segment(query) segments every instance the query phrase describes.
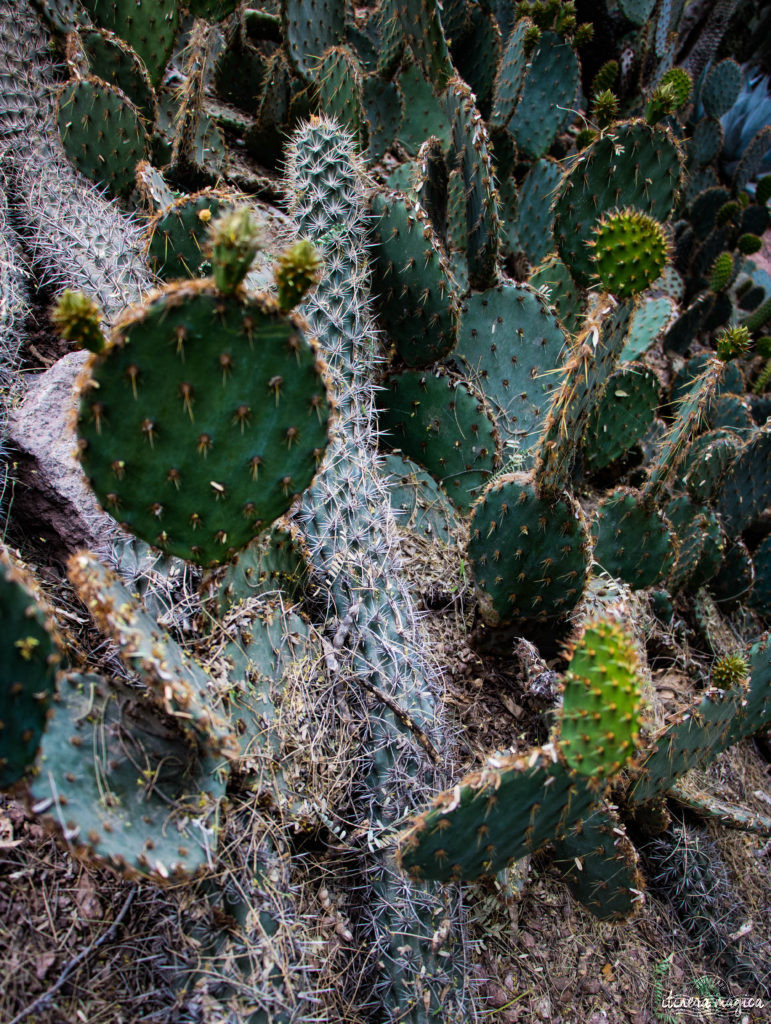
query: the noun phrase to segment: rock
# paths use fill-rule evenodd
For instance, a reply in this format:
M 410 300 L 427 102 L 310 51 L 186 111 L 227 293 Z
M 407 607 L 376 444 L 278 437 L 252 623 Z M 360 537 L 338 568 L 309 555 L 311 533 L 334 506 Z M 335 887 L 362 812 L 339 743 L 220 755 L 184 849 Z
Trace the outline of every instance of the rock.
M 46 371 L 33 378 L 28 384 L 24 399 L 9 417 L 10 442 L 17 451 L 14 469 L 13 515 L 15 520 L 30 534 L 42 540 L 55 558 L 62 559 L 79 548 L 88 547 L 99 553 L 107 553 L 110 538 L 118 530 L 114 520 L 101 510 L 83 475 L 76 457 L 76 440 L 73 427 L 76 405 L 75 383 L 88 356 L 87 351 L 68 353 Z

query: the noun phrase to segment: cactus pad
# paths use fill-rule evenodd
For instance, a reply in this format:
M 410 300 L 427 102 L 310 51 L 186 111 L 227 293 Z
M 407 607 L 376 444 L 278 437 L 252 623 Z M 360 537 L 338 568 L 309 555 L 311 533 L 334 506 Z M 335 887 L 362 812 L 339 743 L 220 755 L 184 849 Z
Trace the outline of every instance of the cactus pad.
M 206 244 L 212 220 L 228 210 L 232 210 L 238 198 L 235 194 L 213 189 L 206 189 L 200 192 L 180 198 L 158 213 L 150 222 L 146 231 L 146 254 L 151 267 L 158 277 L 164 280 L 184 278 L 198 279 L 209 266 Z
M 600 789 L 586 777 L 569 772 L 559 760 L 553 747 L 547 747 L 519 755 L 495 755 L 485 767 L 468 775 L 454 787 L 435 798 L 433 809 L 419 816 L 399 838 L 397 854 L 401 867 L 417 879 L 430 878 L 444 881 L 471 880 L 482 875 L 493 875 L 511 861 L 535 852 L 583 818 L 600 797 Z
M 620 363 L 631 361 L 643 356 L 671 322 L 675 313 L 675 302 L 668 296 L 661 296 L 642 301 L 635 309 L 631 318 L 624 346 L 620 356 Z
M 587 425 L 583 438 L 584 457 L 589 471 L 594 472 L 608 465 L 626 452 L 647 432 L 654 418 L 659 402 L 660 385 L 656 374 L 641 364 L 628 364 L 611 375 Z
M 761 514 L 768 504 L 768 497 L 771 492 L 771 430 L 762 427 L 746 443 L 726 473 L 722 489 L 718 497 L 717 508 L 729 533 L 744 531 Z
M 380 425 L 390 447 L 398 447 L 407 455 L 426 468 L 445 488 L 459 509 L 466 510 L 484 487 L 491 474 L 499 465 L 499 436 L 491 415 L 483 400 L 467 385 L 444 372 L 439 374 L 406 371 L 389 377 L 386 390 L 379 396 L 382 407 Z
M 0 647 L 0 790 L 20 780 L 32 766 L 39 742 L 50 713 L 49 709 L 55 688 L 55 671 L 59 656 L 54 641 L 51 613 L 41 599 L 31 574 L 0 545 L 0 615 L 3 625 L 3 641 Z
M 529 450 L 534 446 L 559 382 L 552 371 L 560 365 L 566 343 L 566 337 L 542 297 L 526 286 L 505 285 L 469 296 L 462 308 L 458 345 L 452 357 L 461 363 L 468 378 L 490 403 L 503 438 L 517 440 L 522 449 Z
M 205 565 L 225 561 L 282 513 L 311 481 L 325 447 L 330 409 L 321 367 L 298 319 L 279 315 L 272 301 L 264 297 L 222 296 L 209 282 L 170 284 L 146 304 L 129 310 L 113 331 L 111 347 L 92 361 L 79 415 L 82 463 L 102 504 L 130 531 L 166 551 Z
M 579 284 L 589 285 L 594 273 L 593 254 L 587 243 L 593 238 L 597 224 L 604 213 L 618 208 L 631 208 L 663 222 L 667 219 L 677 196 L 681 171 L 680 155 L 677 145 L 663 129 L 634 121 L 620 124 L 610 134 L 604 135 L 590 146 L 567 174 L 556 204 L 554 229 L 560 255 Z
M 660 276 L 667 259 L 668 245 L 661 225 L 654 219 L 633 209 L 607 214 L 600 219 L 594 230 L 594 258 L 596 270 L 603 287 L 614 295 L 624 298 L 641 292 Z
M 211 679 L 157 624 L 137 597 L 131 595 L 118 576 L 105 566 L 90 552 L 81 552 L 71 557 L 68 566 L 68 574 L 78 594 L 104 633 L 114 640 L 125 663 L 142 677 L 150 697 L 166 714 L 176 719 L 182 728 L 198 746 L 204 747 L 216 756 L 233 756 L 236 750 L 235 737 L 217 705 L 216 696 Z
M 159 84 L 173 48 L 178 22 L 177 0 L 83 0 L 83 5 L 98 26 L 114 32 L 127 42 L 142 60 L 154 85 Z
M 592 527 L 595 542 L 594 561 L 605 571 L 623 580 L 636 589 L 643 589 L 656 584 L 668 576 L 674 563 L 678 543 L 664 514 L 635 491 L 619 488 L 613 492 L 599 504 Z
M 563 685 L 563 705 L 560 717 L 560 730 L 557 742 L 568 766 L 578 773 L 600 779 L 616 775 L 633 756 L 639 732 L 640 687 L 638 658 L 633 640 L 615 623 L 600 621 L 587 624 L 582 638 L 574 645 Z
M 609 807 L 604 807 L 570 828 L 564 838 L 554 843 L 554 866 L 576 899 L 597 918 L 603 921 L 617 922 L 629 919 L 643 905 L 643 880 L 639 870 L 638 855 L 619 818 Z
M 473 509 L 468 550 L 483 619 L 493 625 L 519 620 L 543 620 L 566 615 L 581 598 L 588 577 L 590 562 L 588 535 L 579 506 L 566 494 L 552 502 L 539 498 L 529 475 L 515 473 L 502 476 L 488 486 Z
M 397 525 L 449 544 L 459 529 L 459 519 L 444 489 L 416 463 L 405 457 L 397 455 L 388 455 L 383 459 L 382 473 L 388 485 L 391 506 L 395 513 Z
M 96 77 L 69 82 L 59 94 L 57 115 L 59 131 L 65 151 L 77 168 L 95 183 L 107 186 L 115 194 L 127 193 L 134 186 L 136 165 L 147 157 L 148 140 L 139 111 L 123 92 Z
M 89 64 L 91 72 L 96 78 L 114 85 L 130 98 L 145 119 L 152 124 L 158 115 L 155 94 L 144 65 L 133 50 L 115 34 L 105 30 L 86 30 L 79 33 L 79 38 Z
M 55 712 L 44 737 L 38 761 L 38 773 L 29 786 L 38 812 L 46 812 L 62 827 L 66 840 L 82 855 L 95 857 L 121 872 L 162 882 L 188 876 L 210 864 L 217 847 L 218 808 L 225 791 L 226 774 L 212 755 L 203 755 L 176 725 L 128 689 L 98 676 L 70 673 L 61 678 Z
M 446 355 L 456 345 L 458 310 L 448 263 L 426 214 L 420 205 L 397 193 L 374 195 L 372 203 L 373 220 L 374 292 L 379 296 L 378 311 L 383 326 L 408 366 L 427 366 Z

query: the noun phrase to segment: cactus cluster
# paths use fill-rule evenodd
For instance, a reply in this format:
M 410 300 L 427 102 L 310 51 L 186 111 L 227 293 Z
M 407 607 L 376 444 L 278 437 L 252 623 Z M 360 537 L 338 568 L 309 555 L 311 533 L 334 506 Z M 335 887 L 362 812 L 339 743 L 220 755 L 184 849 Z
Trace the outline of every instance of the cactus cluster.
M 719 24 L 694 41 L 681 3 L 632 0 L 594 4 L 584 24 L 571 0 L 480 5 L 461 0 L 380 0 L 355 12 L 340 0 L 279 0 L 262 11 L 237 2 L 0 0 L 0 288 L 0 456 L 22 383 L 16 369 L 35 290 L 57 298 L 50 322 L 80 363 L 71 439 L 90 488 L 112 521 L 106 560 L 84 550 L 69 558 L 67 576 L 96 633 L 112 645 L 117 675 L 73 642 L 33 577 L 34 549 L 0 496 L 4 533 L 25 552 L 0 547 L 0 598 L 7 635 L 0 646 L 0 786 L 25 787 L 79 855 L 157 882 L 195 877 L 207 910 L 188 923 L 202 962 L 179 970 L 191 1014 L 207 999 L 223 1019 L 299 1021 L 340 1012 L 293 923 L 301 837 L 310 834 L 350 897 L 352 947 L 343 987 L 357 1020 L 461 1022 L 479 1019 L 458 885 L 543 849 L 575 898 L 602 920 L 623 920 L 641 904 L 645 870 L 657 886 L 665 871 L 660 847 L 634 848 L 635 825 L 665 801 L 762 834 L 766 820 L 678 788 L 681 776 L 771 723 L 768 397 L 771 280 L 754 259 L 770 223 L 771 179 L 763 176 L 770 129 L 762 127 L 733 154 L 727 128 L 742 101 L 743 69 L 718 55 Z M 531 749 L 494 753 L 483 766 L 459 765 L 455 727 L 443 707 L 439 671 L 400 557 L 400 524 L 444 554 L 457 545 L 480 656 L 509 657 L 512 633 L 562 658 L 562 693 L 548 740 Z M 707 686 L 664 719 L 644 701 L 646 665 L 627 613 L 636 591 L 668 623 L 706 595 L 734 617 L 735 650 L 717 657 Z M 184 571 L 201 584 L 194 642 L 184 642 L 116 541 L 126 531 L 136 565 L 150 544 L 166 583 Z M 262 831 L 247 865 L 239 806 L 247 792 Z M 283 211 L 261 226 L 254 208 L 281 199 Z M 685 916 L 692 915 L 692 894 L 679 880 Z

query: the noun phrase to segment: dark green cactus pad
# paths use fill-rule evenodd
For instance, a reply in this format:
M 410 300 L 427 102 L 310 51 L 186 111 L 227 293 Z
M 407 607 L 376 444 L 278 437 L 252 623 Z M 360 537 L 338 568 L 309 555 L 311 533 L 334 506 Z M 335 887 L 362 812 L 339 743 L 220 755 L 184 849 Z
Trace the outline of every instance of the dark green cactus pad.
M 682 479 L 691 497 L 695 502 L 710 503 L 715 497 L 725 472 L 735 459 L 741 446 L 741 442 L 738 436 L 727 430 L 715 430 L 702 435 L 694 440 L 684 454 L 680 468 Z
M 672 525 L 680 544 L 676 563 L 669 580 L 669 587 L 673 594 L 685 588 L 695 589 L 707 582 L 717 571 L 722 560 L 724 549 L 724 538 L 717 518 L 708 508 L 695 504 L 685 495 L 673 499 L 666 505 L 665 512 Z
M 10 786 L 19 780 L 31 769 L 40 740 L 50 713 L 51 699 L 55 690 L 55 675 L 59 656 L 55 642 L 53 621 L 50 611 L 40 595 L 31 574 L 4 547 L 0 545 L 0 619 L 3 625 L 3 639 L 0 645 L 0 790 Z
M 210 751 L 213 756 L 233 757 L 236 750 L 236 740 L 218 703 L 212 681 L 199 665 L 187 656 L 175 641 L 159 627 L 139 598 L 128 591 L 118 576 L 105 566 L 90 552 L 85 551 L 72 556 L 68 564 L 68 575 L 79 597 L 88 608 L 101 630 L 117 644 L 121 658 L 128 667 L 139 674 L 153 703 L 174 719 L 195 744 Z
M 327 116 L 333 118 L 354 135 L 360 149 L 366 150 L 368 144 L 367 135 L 367 124 L 363 106 L 363 75 L 361 66 L 356 56 L 346 46 L 334 46 L 325 52 L 318 65 L 315 75 L 317 84 L 320 109 Z
M 459 75 L 470 87 L 474 93 L 481 113 L 485 118 L 489 115 L 497 69 L 501 53 L 501 38 L 493 13 L 480 5 L 468 4 L 468 25 L 465 32 L 453 36 L 452 57 L 453 64 Z M 445 21 L 446 4 L 442 4 L 442 23 L 445 33 L 450 36 Z
M 634 804 L 646 801 L 666 792 L 677 779 L 691 769 L 705 765 L 730 743 L 728 739 L 731 727 L 739 712 L 746 695 L 746 687 L 736 687 L 727 692 L 713 690 L 681 712 L 677 713 L 663 729 L 650 739 L 650 752 L 636 771 L 626 798 L 627 802 Z
M 620 363 L 628 362 L 640 358 L 656 342 L 673 318 L 676 307 L 675 301 L 667 296 L 660 296 L 655 298 L 645 299 L 636 306 L 631 318 L 624 346 L 619 358 Z
M 412 460 L 401 455 L 386 455 L 381 466 L 381 472 L 388 486 L 391 506 L 395 513 L 397 525 L 432 539 L 450 544 L 453 537 L 458 535 L 460 520 L 446 493 L 433 477 Z
M 722 150 L 723 142 L 723 133 L 720 121 L 712 117 L 705 117 L 695 125 L 689 147 L 688 147 L 691 160 L 698 166 L 705 166 L 716 160 Z
M 513 116 L 521 97 L 521 93 L 529 64 L 530 54 L 525 42 L 526 38 L 531 34 L 534 24 L 530 18 L 519 18 L 516 23 L 506 43 L 500 63 L 494 89 L 493 107 L 490 120 L 491 125 L 497 127 L 506 127 Z
M 476 586 L 482 619 L 493 626 L 521 620 L 545 620 L 566 615 L 579 601 L 584 591 L 591 562 L 588 531 L 577 503 L 567 493 L 552 502 L 539 499 L 530 475 L 515 473 L 499 477 L 488 486 L 474 507 L 470 525 L 468 554 Z
M 710 291 L 697 296 L 694 300 L 671 325 L 663 336 L 662 343 L 664 350 L 684 354 L 690 347 L 699 332 L 704 321 L 714 306 L 715 296 Z
M 724 749 L 742 738 L 753 735 L 771 723 L 771 635 L 767 632 L 752 645 L 749 652 L 749 683 L 747 691 L 739 689 L 743 696 L 739 712 L 729 724 L 728 732 L 721 740 L 722 745 L 720 749 Z
M 500 440 L 493 418 L 484 401 L 466 384 L 446 372 L 405 371 L 391 376 L 379 398 L 381 404 L 380 423 L 384 441 L 389 447 L 398 448 L 429 471 L 445 488 L 457 507 L 465 512 L 477 497 L 500 462 Z
M 585 313 L 584 292 L 577 286 L 565 264 L 555 255 L 542 262 L 529 279 L 529 285 L 543 295 L 559 321 L 569 333 L 576 333 L 580 331 Z
M 668 520 L 662 512 L 636 492 L 619 487 L 599 504 L 591 527 L 595 544 L 594 561 L 605 571 L 623 580 L 636 589 L 643 589 L 655 585 L 668 576 L 674 564 L 677 550 L 677 542 Z
M 743 189 L 757 177 L 767 153 L 771 147 L 771 125 L 764 125 L 756 134 L 745 149 L 734 174 L 732 183 L 735 191 L 739 191 Z
M 377 12 L 377 21 L 379 42 L 377 74 L 385 79 L 390 79 L 401 60 L 406 44 L 397 5 L 399 0 L 381 0 Z
M 718 215 L 730 198 L 730 192 L 724 187 L 709 187 L 696 195 L 689 203 L 689 220 L 696 238 L 700 240 L 706 239 L 715 228 Z
M 280 8 L 282 19 L 284 41 L 289 58 L 296 71 L 307 81 L 311 82 L 315 80 L 321 56 L 330 48 L 343 43 L 345 36 L 345 0 L 281 0 Z
M 544 158 L 536 161 L 529 170 L 518 190 L 511 192 L 512 200 L 503 207 L 502 212 L 504 227 L 504 242 L 510 253 L 524 252 L 530 264 L 537 265 L 544 259 L 553 247 L 552 233 L 553 225 L 553 212 L 557 189 L 562 173 L 560 166 L 556 161 Z
M 60 678 L 55 710 L 41 746 L 36 775 L 30 787 L 37 811 L 46 814 L 63 830 L 64 837 L 79 855 L 99 861 L 130 876 L 144 876 L 161 883 L 186 877 L 211 864 L 217 848 L 219 805 L 224 796 L 227 774 L 218 759 L 199 750 L 174 722 L 129 689 L 99 676 L 68 673 Z
M 466 211 L 466 242 L 465 249 L 468 266 L 468 277 L 470 286 L 481 291 L 495 284 L 497 277 L 497 260 L 501 236 L 501 227 L 489 139 L 484 122 L 474 104 L 474 97 L 467 85 L 456 77 L 450 82 L 443 99 L 445 112 L 452 125 L 452 142 L 449 165 L 460 170 L 463 181 Z
M 458 325 L 458 308 L 449 266 L 439 241 L 423 208 L 400 193 L 375 194 L 372 199 L 373 273 L 373 292 L 378 297 L 377 309 L 381 322 L 404 362 L 411 367 L 428 366 L 448 354 L 456 344 Z
M 167 552 L 207 566 L 225 561 L 289 508 L 296 496 L 310 484 L 327 443 L 330 411 L 322 368 L 298 318 L 278 314 L 274 302 L 265 297 L 223 296 L 207 281 L 168 285 L 145 305 L 129 310 L 114 330 L 111 347 L 89 364 L 90 382 L 82 397 L 78 424 L 82 464 L 101 503 L 130 531 Z
M 559 719 L 559 733 L 556 741 L 569 767 L 580 774 L 599 779 L 616 775 L 633 756 L 638 737 L 641 700 L 638 657 L 634 642 L 621 627 L 610 621 L 588 622 L 581 638 L 573 645 L 570 662 L 563 681 L 563 704 Z
M 147 158 L 149 142 L 140 113 L 127 96 L 118 89 L 94 77 L 69 82 L 59 94 L 57 117 L 59 132 L 66 153 L 78 169 L 88 178 L 98 184 L 106 186 L 116 195 L 124 194 L 134 188 L 136 164 Z
M 164 70 L 172 52 L 178 24 L 178 6 L 176 0 L 83 0 L 83 5 L 98 26 L 114 32 L 126 41 L 144 63 L 152 83 L 156 86 L 161 82 Z
M 55 32 L 66 34 L 80 28 L 88 28 L 90 21 L 79 0 L 32 0 L 32 6 L 37 9 L 40 14 Z
M 575 898 L 599 920 L 611 922 L 625 921 L 635 914 L 644 903 L 644 883 L 639 870 L 639 858 L 617 814 L 607 805 L 569 829 L 564 838 L 553 843 L 554 858 L 553 865 Z
M 561 363 L 567 340 L 543 298 L 526 286 L 503 285 L 469 297 L 462 307 L 458 344 L 453 356 L 463 367 L 467 377 L 489 402 L 502 436 L 505 440 L 516 440 L 524 451 L 534 448 L 559 382 L 558 375 L 553 372 Z
M 449 147 L 452 137 L 452 123 L 441 102 L 434 94 L 431 85 L 423 76 L 416 64 L 410 64 L 402 72 L 398 80 L 398 84 L 408 116 L 403 118 L 397 139 L 411 155 L 417 155 L 421 145 L 430 135 L 439 138 L 445 148 Z
M 771 616 L 771 537 L 766 537 L 757 548 L 753 554 L 752 561 L 754 584 L 750 598 L 750 603 L 762 616 Z
M 768 497 L 771 492 L 771 430 L 761 427 L 745 444 L 725 476 L 723 486 L 717 500 L 717 508 L 729 536 L 741 532 L 751 525 L 760 516 L 768 505 Z
M 157 104 L 154 90 L 145 66 L 130 47 L 118 36 L 106 30 L 93 29 L 80 32 L 78 38 L 88 61 L 91 72 L 95 77 L 116 87 L 129 97 L 144 118 L 151 124 L 157 119 Z
M 378 162 L 392 146 L 402 124 L 404 103 L 402 95 L 396 83 L 385 81 L 370 74 L 363 79 L 362 88 L 363 109 L 367 124 L 368 147 L 365 155 L 370 163 Z
M 579 63 L 574 48 L 549 31 L 542 32 L 538 47 L 531 56 L 520 93 L 520 98 L 513 115 L 507 123 L 518 149 L 533 158 L 539 158 L 549 150 L 557 134 L 571 118 L 570 111 L 575 109 L 580 83 Z
M 554 838 L 562 836 L 574 823 L 587 817 L 587 812 L 601 797 L 601 787 L 588 778 L 568 771 L 558 759 L 552 746 L 519 755 L 495 755 L 485 767 L 468 775 L 455 786 L 436 797 L 432 809 L 418 816 L 398 840 L 397 855 L 401 868 L 417 880 L 432 879 L 443 881 L 472 880 L 482 875 L 494 875 L 512 861 L 537 851 Z
M 593 237 L 596 225 L 604 213 L 619 208 L 632 208 L 663 222 L 667 220 L 677 197 L 681 173 L 681 159 L 677 144 L 663 128 L 650 126 L 641 121 L 630 121 L 618 125 L 587 148 L 567 174 L 556 204 L 554 231 L 561 257 L 579 284 L 588 286 L 593 278 L 594 269 L 591 249 L 587 244 Z
M 733 59 L 725 59 L 711 68 L 701 89 L 699 98 L 707 114 L 714 118 L 720 118 L 732 107 L 738 98 L 742 83 L 742 72 L 740 67 Z
M 631 448 L 649 430 L 659 404 L 660 386 L 657 375 L 642 364 L 628 364 L 611 375 L 587 425 L 583 438 L 583 450 L 587 468 L 591 473 L 604 468 Z
M 710 403 L 708 411 L 708 423 L 714 429 L 722 429 L 736 432 L 739 436 L 746 437 L 755 430 L 755 423 L 752 413 L 752 408 L 748 400 L 736 394 L 724 394 L 719 395 Z
M 656 0 L 619 0 L 619 6 L 624 15 L 634 24 L 638 26 L 644 25 L 651 15 L 656 5 Z
M 146 255 L 151 268 L 162 281 L 185 278 L 197 279 L 209 270 L 210 264 L 206 245 L 210 223 L 220 215 L 233 209 L 240 199 L 236 194 L 214 189 L 206 189 L 200 192 L 179 198 L 152 218 L 145 232 Z
M 749 603 L 754 606 L 755 601 L 756 579 L 754 563 L 744 542 L 740 538 L 727 542 L 722 563 L 717 573 L 709 582 L 709 590 L 721 606 L 730 607 L 749 598 Z
M 415 190 L 416 195 L 420 204 L 427 216 L 433 231 L 443 247 L 447 247 L 448 222 L 449 172 L 441 143 L 438 139 L 431 137 L 422 144 L 417 158 L 418 174 Z
M 403 34 L 416 61 L 426 79 L 433 83 L 437 93 L 441 92 L 446 86 L 453 74 L 453 68 L 445 36 L 440 18 L 440 4 L 435 0 L 395 0 Z
M 202 581 L 200 591 L 203 597 L 205 613 L 213 620 L 221 620 L 230 608 L 248 599 L 281 591 L 291 604 L 298 600 L 308 574 L 308 565 L 305 548 L 297 529 L 289 521 L 280 520 L 237 554 L 232 562 L 225 566 L 207 572 Z

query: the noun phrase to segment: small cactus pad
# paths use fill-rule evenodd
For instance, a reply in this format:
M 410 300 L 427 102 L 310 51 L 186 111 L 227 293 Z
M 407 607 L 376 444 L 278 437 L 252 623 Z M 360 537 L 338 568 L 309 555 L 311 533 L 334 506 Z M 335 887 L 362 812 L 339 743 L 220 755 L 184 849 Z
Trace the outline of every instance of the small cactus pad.
M 564 681 L 562 710 L 560 716 L 559 746 L 569 767 L 580 773 L 598 778 L 608 778 L 618 773 L 633 756 L 639 732 L 640 702 L 640 682 L 638 674 L 638 657 L 633 640 L 614 622 L 597 621 L 587 624 L 584 634 L 575 645 Z
M 310 484 L 326 444 L 330 410 L 320 363 L 304 335 L 300 319 L 280 315 L 267 297 L 224 297 L 207 281 L 168 285 L 146 304 L 129 310 L 113 331 L 111 346 L 101 355 L 93 356 L 79 414 L 82 464 L 100 501 L 129 531 L 172 554 L 206 565 L 226 560 L 286 511 L 297 495 Z
M 639 870 L 639 859 L 636 851 L 616 813 L 605 806 L 569 829 L 565 837 L 553 843 L 554 855 L 553 865 L 576 899 L 597 918 L 602 921 L 617 922 L 627 920 L 640 909 L 643 903 L 643 880 Z
M 401 455 L 388 455 L 383 458 L 381 472 L 388 485 L 391 506 L 396 516 L 397 526 L 445 543 L 450 543 L 457 534 L 460 524 L 457 513 L 443 488 L 415 462 Z
M 600 796 L 600 789 L 586 777 L 569 772 L 559 760 L 553 747 L 549 746 L 520 755 L 497 755 L 489 759 L 485 767 L 468 775 L 455 786 L 435 798 L 433 809 L 415 818 L 410 828 L 399 837 L 397 855 L 401 868 L 417 879 L 435 879 L 443 881 L 472 880 L 482 875 L 493 875 L 512 861 L 535 852 L 584 817 Z
M 757 610 L 761 616 L 771 617 L 771 536 L 764 539 L 752 555 L 752 563 L 754 579 L 754 584 L 750 599 L 751 606 Z
M 133 691 L 98 676 L 70 673 L 61 677 L 55 711 L 41 745 L 36 774 L 30 787 L 36 810 L 47 813 L 63 830 L 65 839 L 83 856 L 93 858 L 131 876 L 144 876 L 160 883 L 188 876 L 210 864 L 217 847 L 219 804 L 225 794 L 226 773 L 214 757 L 202 754 L 173 720 L 160 716 L 157 708 L 138 698 Z
M 723 557 L 724 541 L 719 522 L 710 509 L 691 502 L 687 496 L 682 495 L 671 500 L 666 506 L 665 511 L 679 540 L 678 556 L 669 580 L 669 588 L 673 594 L 686 587 L 694 589 L 704 584 L 717 572 Z
M 639 493 L 620 487 L 598 504 L 591 530 L 595 541 L 594 560 L 603 570 L 623 580 L 636 589 L 643 589 L 658 583 L 669 575 L 675 560 L 677 542 L 668 520 L 652 503 L 645 501 Z
M 554 230 L 561 257 L 579 284 L 588 285 L 594 275 L 593 249 L 586 244 L 592 240 L 597 224 L 604 213 L 620 208 L 632 208 L 663 222 L 667 219 L 676 199 L 681 173 L 680 154 L 677 145 L 664 129 L 636 121 L 620 124 L 597 140 L 585 151 L 567 174 L 556 204 Z
M 389 378 L 385 389 L 378 398 L 381 404 L 380 426 L 389 447 L 398 448 L 425 468 L 443 485 L 457 506 L 466 511 L 500 463 L 498 433 L 486 403 L 467 385 L 445 371 L 439 374 L 416 371 L 406 371 Z
M 729 608 L 748 599 L 751 606 L 758 607 L 757 603 L 758 595 L 762 587 L 762 580 L 756 573 L 756 559 L 758 552 L 752 557 L 743 541 L 738 538 L 727 542 L 722 562 L 718 571 L 709 582 L 708 586 L 711 593 L 722 608 Z
M 530 287 L 506 285 L 471 294 L 462 307 L 458 345 L 452 355 L 463 367 L 466 376 L 490 403 L 499 429 L 504 439 L 517 441 L 524 451 L 534 447 L 559 382 L 553 370 L 560 366 L 567 343 L 566 336 L 549 310 L 546 301 Z
M 457 337 L 458 312 L 449 265 L 425 212 L 419 204 L 398 193 L 373 196 L 373 291 L 378 296 L 377 307 L 381 323 L 407 365 L 416 367 L 427 366 L 446 355 L 454 347 Z
M 648 430 L 654 418 L 659 403 L 660 383 L 655 373 L 641 364 L 628 364 L 612 374 L 589 420 L 583 438 L 584 457 L 589 471 L 594 472 L 605 467 L 628 451 Z
M 176 200 L 153 217 L 147 228 L 145 236 L 148 262 L 157 276 L 164 280 L 187 278 L 198 279 L 209 267 L 209 257 L 205 250 L 212 220 L 227 210 L 232 210 L 238 197 L 220 190 L 208 189 Z
M 567 494 L 551 502 L 538 498 L 531 478 L 525 474 L 515 473 L 499 477 L 488 486 L 474 507 L 471 520 L 468 550 L 483 619 L 492 625 L 521 620 L 543 620 L 566 615 L 580 600 L 588 577 L 590 562 L 588 532 L 578 505 Z
M 299 74 L 309 81 L 315 80 L 319 65 L 319 60 L 328 49 L 342 42 L 345 34 L 345 0 L 325 0 L 323 5 L 316 0 L 283 0 L 280 6 L 283 23 L 283 33 L 289 58 Z
M 58 126 L 65 152 L 80 171 L 95 183 L 106 186 L 117 196 L 134 188 L 136 165 L 147 158 L 149 142 L 140 114 L 128 97 L 118 89 L 95 78 L 85 78 L 68 83 L 60 93 L 58 104 Z
M 225 295 L 231 295 L 241 286 L 257 253 L 262 246 L 262 230 L 248 206 L 243 206 L 223 213 L 211 225 L 209 234 L 211 250 L 212 273 L 217 289 Z
M 30 574 L 4 547 L 0 545 L 0 618 L 2 622 L 3 638 L 0 644 L 0 789 L 10 786 L 23 777 L 32 766 L 39 742 L 50 713 L 49 708 L 55 688 L 55 674 L 58 655 L 54 642 L 51 616 L 40 596 Z
M 609 213 L 601 218 L 594 230 L 594 258 L 596 272 L 604 288 L 615 296 L 624 298 L 641 292 L 660 276 L 667 259 L 668 247 L 662 226 L 653 218 L 634 209 L 629 209 L 618 212 Z
M 81 552 L 71 557 L 67 572 L 79 596 L 91 613 L 100 629 L 116 643 L 121 657 L 129 668 L 137 672 L 146 686 L 150 697 L 166 714 L 175 718 L 196 744 L 209 750 L 216 756 L 234 756 L 237 747 L 235 738 L 217 703 L 212 680 L 155 622 L 138 597 L 132 596 L 117 575 L 105 566 L 90 552 Z
M 714 499 L 727 469 L 737 457 L 741 444 L 739 437 L 729 430 L 721 429 L 707 432 L 694 440 L 684 453 L 680 467 L 681 475 L 689 494 L 694 501 L 708 503 Z

